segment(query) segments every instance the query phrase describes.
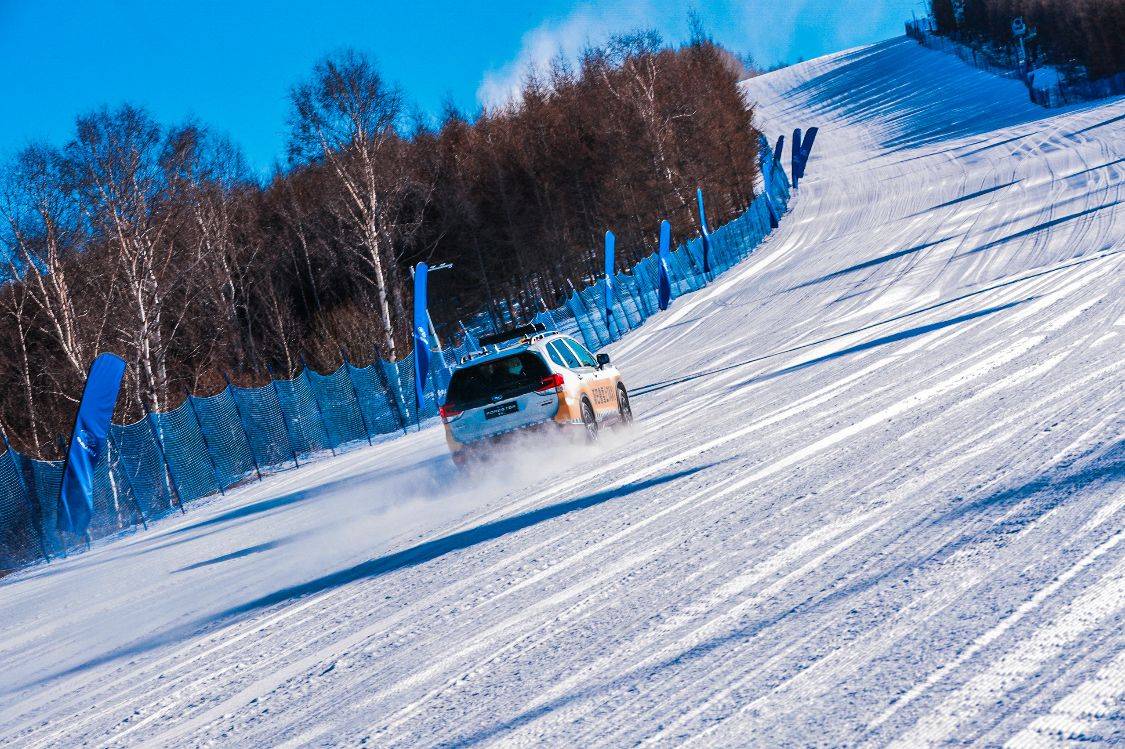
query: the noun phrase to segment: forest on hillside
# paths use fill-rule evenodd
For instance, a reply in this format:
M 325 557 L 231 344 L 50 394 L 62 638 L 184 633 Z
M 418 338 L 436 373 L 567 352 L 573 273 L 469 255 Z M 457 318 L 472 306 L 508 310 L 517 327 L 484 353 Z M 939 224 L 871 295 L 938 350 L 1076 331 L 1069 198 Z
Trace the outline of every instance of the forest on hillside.
M 558 304 L 571 288 L 600 273 L 602 234 L 614 230 L 622 266 L 654 250 L 660 218 L 670 219 L 679 240 L 698 233 L 692 200 L 697 186 L 705 189 L 712 226 L 742 212 L 754 195 L 758 136 L 737 81 L 748 75 L 736 57 L 699 33 L 685 45 L 667 46 L 653 33 L 636 33 L 585 51 L 574 65 L 558 61 L 545 70 L 528 72 L 520 96 L 505 106 L 468 115 L 448 108 L 434 124 L 412 117 L 407 97 L 360 52 L 346 51 L 324 58 L 291 91 L 287 164 L 264 183 L 252 177 L 237 146 L 199 122 L 163 124 L 135 105 L 105 108 L 77 117 L 72 139 L 61 145 L 38 143 L 25 148 L 0 171 L 0 257 L 8 258 L 0 293 L 0 424 L 16 448 L 34 457 L 58 457 L 57 437 L 68 432 L 88 364 L 98 352 L 115 351 L 130 365 L 116 416 L 119 422 L 176 406 L 187 392 L 210 394 L 224 387 L 224 373 L 246 386 L 297 371 L 303 356 L 319 371 L 336 369 L 345 350 L 357 364 L 409 353 L 410 268 L 421 259 L 455 266 L 431 278 L 431 311 L 445 339 L 476 313 L 512 320 Z
M 1044 62 L 1070 70 L 1081 67 L 1089 78 L 1095 79 L 1112 75 L 1125 70 L 1125 0 L 930 0 L 930 8 L 938 33 L 965 40 L 987 43 L 1000 48 L 1010 48 L 1015 42 L 1012 35 L 1012 20 L 1020 16 L 1035 32 L 1034 37 L 1028 41 L 1030 53 Z

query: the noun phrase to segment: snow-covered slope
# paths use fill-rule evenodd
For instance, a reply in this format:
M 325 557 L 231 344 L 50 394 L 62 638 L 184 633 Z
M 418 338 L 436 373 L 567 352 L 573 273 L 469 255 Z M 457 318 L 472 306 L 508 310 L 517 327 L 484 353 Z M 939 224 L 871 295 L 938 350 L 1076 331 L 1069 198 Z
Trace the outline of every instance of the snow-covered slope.
M 1122 741 L 1125 688 L 1125 218 L 1125 100 L 1050 111 L 1030 106 L 1020 85 L 967 68 L 955 59 L 896 40 L 800 64 L 747 82 L 760 124 L 772 135 L 817 123 L 822 129 L 807 175 L 782 226 L 751 259 L 610 349 L 634 389 L 638 426 L 599 454 L 546 445 L 468 488 L 452 482 L 437 429 L 280 475 L 145 532 L 0 581 L 0 743 L 29 747 L 89 745 L 566 744 L 838 745 L 962 741 L 1032 745 L 1073 737 Z

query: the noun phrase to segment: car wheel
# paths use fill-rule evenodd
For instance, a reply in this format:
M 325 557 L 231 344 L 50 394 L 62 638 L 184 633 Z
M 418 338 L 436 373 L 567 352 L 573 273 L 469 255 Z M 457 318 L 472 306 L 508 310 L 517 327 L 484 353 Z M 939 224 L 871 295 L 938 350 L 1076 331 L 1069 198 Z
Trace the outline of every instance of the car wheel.
M 451 458 L 457 472 L 461 474 L 465 474 L 469 472 L 470 466 L 470 456 L 468 450 L 462 449 L 451 454 Z
M 631 410 L 631 406 L 628 394 L 624 386 L 619 384 L 617 390 L 619 416 L 622 424 L 626 426 L 630 425 L 633 421 L 633 415 Z
M 588 400 L 583 399 L 581 407 L 581 416 L 585 432 L 587 442 L 592 443 L 598 440 L 599 427 L 593 409 Z

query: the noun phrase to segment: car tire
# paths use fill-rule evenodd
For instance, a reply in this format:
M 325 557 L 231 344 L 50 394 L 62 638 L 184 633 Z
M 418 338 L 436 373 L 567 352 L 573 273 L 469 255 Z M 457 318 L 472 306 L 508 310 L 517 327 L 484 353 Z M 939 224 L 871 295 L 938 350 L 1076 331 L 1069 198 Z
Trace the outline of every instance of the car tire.
M 633 415 L 631 409 L 631 405 L 628 394 L 624 385 L 619 384 L 617 388 L 618 410 L 621 424 L 626 427 L 631 425 L 633 421 Z
M 467 449 L 463 449 L 451 454 L 451 458 L 457 472 L 461 474 L 465 474 L 469 473 L 471 464 L 471 457 Z
M 599 426 L 593 408 L 588 400 L 584 398 L 581 404 L 581 415 L 582 421 L 585 431 L 585 441 L 588 443 L 594 443 L 598 441 L 599 433 Z

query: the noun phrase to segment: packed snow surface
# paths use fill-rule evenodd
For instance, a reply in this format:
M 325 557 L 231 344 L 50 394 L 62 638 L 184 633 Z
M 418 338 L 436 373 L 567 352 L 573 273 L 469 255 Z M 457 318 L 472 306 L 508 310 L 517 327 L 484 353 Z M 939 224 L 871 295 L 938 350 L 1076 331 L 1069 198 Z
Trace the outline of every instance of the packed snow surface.
M 798 125 L 822 127 L 807 174 L 781 227 L 749 260 L 609 349 L 635 393 L 636 427 L 594 450 L 530 444 L 467 483 L 454 477 L 437 427 L 280 474 L 138 533 L 0 580 L 0 744 L 32 748 L 89 745 L 679 745 L 920 745 L 949 742 L 1035 746 L 1075 739 L 1108 743 L 1125 740 L 1125 253 L 1125 99 L 1048 111 L 1029 104 L 1023 88 L 901 39 L 807 62 L 745 83 L 759 125 L 773 137 Z

